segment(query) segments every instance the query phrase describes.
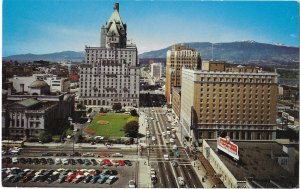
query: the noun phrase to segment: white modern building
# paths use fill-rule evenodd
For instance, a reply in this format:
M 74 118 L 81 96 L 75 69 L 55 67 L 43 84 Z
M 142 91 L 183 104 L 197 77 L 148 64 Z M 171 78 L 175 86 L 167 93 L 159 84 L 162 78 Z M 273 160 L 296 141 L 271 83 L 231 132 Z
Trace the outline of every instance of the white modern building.
M 85 105 L 94 106 L 111 106 L 115 103 L 120 103 L 124 106 L 137 107 L 139 104 L 139 84 L 140 72 L 138 62 L 138 54 L 136 45 L 128 41 L 127 40 L 127 25 L 121 21 L 119 13 L 119 3 L 116 3 L 112 14 L 105 26 L 102 26 L 101 31 L 101 40 L 100 47 L 86 47 L 85 64 L 80 66 L 80 83 L 79 100 L 83 102 Z
M 152 78 L 154 78 L 155 81 L 159 80 L 161 78 L 162 74 L 162 64 L 160 63 L 152 63 L 150 66 L 150 74 Z
M 15 77 L 9 79 L 9 81 L 13 83 L 13 86 L 17 93 L 22 93 L 31 91 L 30 90 L 30 86 L 33 82 L 37 80 L 41 81 L 45 81 L 50 87 L 50 91 L 53 92 L 70 92 L 70 82 L 68 78 L 59 77 L 55 75 L 51 74 L 32 74 L 34 75 L 28 77 L 24 77 L 14 76 Z

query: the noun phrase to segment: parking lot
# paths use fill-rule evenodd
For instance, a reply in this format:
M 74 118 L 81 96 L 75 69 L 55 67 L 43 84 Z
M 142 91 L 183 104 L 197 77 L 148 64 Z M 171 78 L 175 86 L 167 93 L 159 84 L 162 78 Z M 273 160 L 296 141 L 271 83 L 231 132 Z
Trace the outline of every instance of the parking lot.
M 48 157 L 30 158 L 32 162 L 27 158 L 23 158 L 21 164 L 21 158 L 18 158 L 18 163 L 12 163 L 13 159 L 7 157 L 2 159 L 2 185 L 8 187 L 52 187 L 85 187 L 120 188 L 127 188 L 129 180 L 135 180 L 135 173 L 136 163 L 134 162 L 121 160 L 116 158 L 84 158 L 62 157 Z M 110 183 L 106 183 L 110 176 L 117 177 Z M 98 181 L 103 177 L 105 177 L 103 183 Z M 59 163 L 55 162 L 58 158 L 62 161 Z M 34 176 L 40 177 L 34 182 Z M 31 169 L 27 172 L 24 172 L 25 169 Z M 61 183 L 58 181 L 63 176 Z M 81 158 L 82 163 L 77 162 Z M 9 175 L 15 175 L 8 179 Z M 47 161 L 47 159 L 52 159 L 52 161 Z M 41 169 L 45 169 L 45 171 L 41 172 Z M 5 168 L 13 168 L 12 170 Z M 26 181 L 25 177 L 29 177 Z M 84 183 L 86 179 L 89 181 Z M 77 177 L 79 178 L 76 183 Z M 92 183 L 93 179 L 95 183 Z

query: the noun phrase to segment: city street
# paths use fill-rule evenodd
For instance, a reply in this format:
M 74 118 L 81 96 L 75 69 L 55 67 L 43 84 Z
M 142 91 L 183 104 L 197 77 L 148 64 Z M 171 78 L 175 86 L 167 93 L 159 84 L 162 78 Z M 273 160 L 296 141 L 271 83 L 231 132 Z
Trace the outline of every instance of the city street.
M 146 140 L 149 151 L 150 156 L 149 157 L 150 166 L 156 170 L 158 179 L 157 183 L 153 183 L 153 187 L 160 188 L 176 188 L 180 187 L 195 188 L 199 188 L 203 187 L 195 172 L 191 163 L 191 159 L 186 149 L 182 147 L 178 139 L 178 136 L 175 137 L 175 143 L 173 144 L 167 144 L 170 139 L 171 135 L 162 136 L 162 132 L 167 132 L 167 127 L 171 128 L 171 124 L 169 123 L 166 115 L 166 111 L 162 108 L 140 108 L 140 112 L 143 112 L 141 116 L 145 116 L 149 125 L 150 136 Z M 175 155 L 170 157 L 170 160 L 165 160 L 163 156 L 171 151 L 175 151 L 171 148 L 175 144 L 177 146 L 180 157 L 176 158 Z M 178 177 L 183 177 L 186 183 L 184 186 L 180 186 L 178 182 Z M 171 165 L 171 162 L 175 160 L 179 165 L 175 167 Z M 143 156 L 147 156 L 147 153 L 143 152 Z M 155 137 L 155 141 L 152 140 L 152 137 Z

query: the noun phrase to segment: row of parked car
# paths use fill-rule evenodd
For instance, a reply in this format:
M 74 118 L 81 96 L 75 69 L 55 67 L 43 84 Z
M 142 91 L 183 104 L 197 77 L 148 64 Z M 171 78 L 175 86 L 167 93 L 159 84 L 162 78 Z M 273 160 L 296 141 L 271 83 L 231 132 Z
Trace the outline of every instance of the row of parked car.
M 54 182 L 63 183 L 61 182 L 77 183 L 81 182 L 86 183 L 113 184 L 118 178 L 116 175 L 119 173 L 115 170 L 106 169 L 102 170 L 89 169 L 73 170 L 60 168 L 55 170 L 39 169 L 41 170 L 24 169 L 24 170 L 17 167 L 11 168 L 2 168 L 2 180 L 4 183 L 11 182 L 20 182 L 24 183 L 29 182 L 46 182 L 50 183 Z
M 84 153 L 74 152 L 70 154 L 67 154 L 63 152 L 54 153 L 50 152 L 45 152 L 41 153 L 41 156 L 62 156 L 79 157 L 79 156 L 86 157 L 123 157 L 123 154 L 119 153 L 115 153 L 111 154 L 105 153 L 96 154 L 92 153 Z
M 51 164 L 62 165 L 74 165 L 78 164 L 85 165 L 92 165 L 94 166 L 98 165 L 103 166 L 101 165 L 112 166 L 131 166 L 132 162 L 129 160 L 119 160 L 99 159 L 84 159 L 60 158 L 54 158 L 56 159 L 48 158 L 21 158 L 15 157 L 9 158 L 11 157 L 5 157 L 7 158 L 2 158 L 2 164 L 19 164 L 17 163 L 26 164 L 42 164 L 42 165 L 46 164 L 53 165 Z

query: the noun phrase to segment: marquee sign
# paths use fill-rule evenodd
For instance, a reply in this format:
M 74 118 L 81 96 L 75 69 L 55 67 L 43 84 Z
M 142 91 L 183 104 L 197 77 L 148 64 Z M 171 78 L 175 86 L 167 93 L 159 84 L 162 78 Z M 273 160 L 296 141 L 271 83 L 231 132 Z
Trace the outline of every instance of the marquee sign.
M 237 160 L 239 160 L 238 150 L 238 146 L 232 142 L 231 142 L 229 137 L 224 138 L 218 137 L 217 144 L 217 148 L 222 151 L 229 155 Z

